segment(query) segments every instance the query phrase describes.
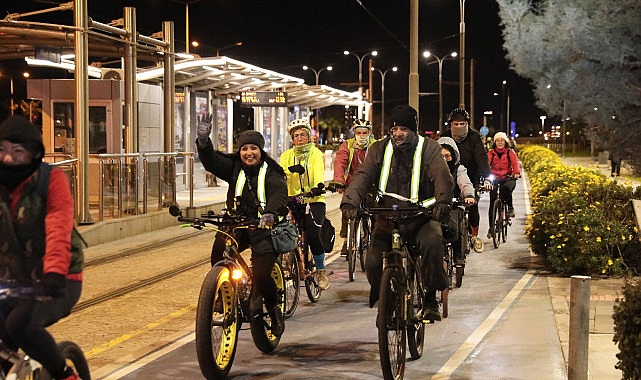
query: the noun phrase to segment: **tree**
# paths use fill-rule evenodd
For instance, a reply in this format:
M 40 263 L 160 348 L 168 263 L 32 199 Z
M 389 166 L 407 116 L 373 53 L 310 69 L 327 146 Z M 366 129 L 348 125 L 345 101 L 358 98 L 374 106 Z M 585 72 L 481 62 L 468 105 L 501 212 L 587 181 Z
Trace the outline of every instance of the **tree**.
M 641 137 L 641 60 L 641 3 L 637 0 L 497 0 L 503 29 L 504 45 L 512 67 L 518 74 L 531 80 L 535 89 L 537 105 L 552 115 L 569 117 L 573 120 L 583 120 L 593 129 L 601 146 L 619 153 L 632 164 L 637 172 L 641 172 L 641 156 L 638 142 Z

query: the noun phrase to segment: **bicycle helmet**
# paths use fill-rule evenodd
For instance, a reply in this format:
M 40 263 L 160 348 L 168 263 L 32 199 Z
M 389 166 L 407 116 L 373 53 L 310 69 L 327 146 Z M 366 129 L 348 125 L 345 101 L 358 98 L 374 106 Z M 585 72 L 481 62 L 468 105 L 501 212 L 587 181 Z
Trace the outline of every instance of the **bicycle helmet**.
M 290 122 L 288 126 L 288 132 L 291 136 L 294 131 L 301 128 L 306 129 L 310 137 L 311 137 L 311 127 L 308 120 L 305 118 L 298 118 L 300 119 L 295 119 Z
M 368 121 L 364 119 L 357 119 L 355 120 L 354 120 L 352 129 L 354 130 L 358 128 L 366 128 L 371 131 L 372 129 L 372 124 Z
M 448 117 L 448 122 L 450 123 L 454 120 L 463 120 L 467 122 L 471 121 L 470 120 L 470 116 L 468 112 L 464 109 L 460 108 L 455 108 L 455 109 L 451 111 Z

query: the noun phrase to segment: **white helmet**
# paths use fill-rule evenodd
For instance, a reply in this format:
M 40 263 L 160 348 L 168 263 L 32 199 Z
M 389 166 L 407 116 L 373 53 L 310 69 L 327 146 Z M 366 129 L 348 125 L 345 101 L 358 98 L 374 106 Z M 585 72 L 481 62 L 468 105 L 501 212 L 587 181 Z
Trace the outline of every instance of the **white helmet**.
M 303 128 L 307 130 L 307 131 L 311 138 L 311 127 L 308 120 L 305 118 L 298 118 L 300 119 L 295 119 L 290 122 L 288 126 L 288 133 L 291 135 L 293 131 Z

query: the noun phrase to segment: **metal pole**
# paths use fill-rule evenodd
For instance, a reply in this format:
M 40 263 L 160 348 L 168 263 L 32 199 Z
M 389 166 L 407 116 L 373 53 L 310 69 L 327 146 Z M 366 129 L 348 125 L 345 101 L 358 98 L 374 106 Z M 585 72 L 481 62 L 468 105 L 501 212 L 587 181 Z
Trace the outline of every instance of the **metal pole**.
M 10 101 L 10 115 L 14 116 L 14 86 L 13 79 L 14 78 L 10 77 L 10 96 L 11 94 Z
M 386 71 L 382 73 L 381 82 L 382 82 L 381 89 L 381 138 L 384 136 L 385 122 L 384 123 L 385 111 L 385 85 L 384 87 L 386 72 L 387 74 L 387 69 Z
M 460 73 L 459 86 L 459 108 L 465 108 L 465 88 L 464 90 L 465 82 L 465 18 L 465 10 L 464 8 L 465 4 L 465 0 L 459 0 L 460 6 L 460 38 L 459 42 L 460 46 L 460 54 L 459 69 Z
M 409 92 L 408 97 L 409 101 L 408 104 L 415 109 L 420 116 L 419 99 L 419 85 L 418 62 L 418 37 L 419 15 L 419 0 L 410 0 L 410 54 L 409 61 L 410 65 L 409 80 L 409 86 L 408 84 Z
M 563 110 L 562 139 L 562 157 L 565 157 L 566 139 L 565 141 L 566 135 L 566 119 L 567 121 L 566 106 L 565 99 L 563 99 Z
M 439 76 L 439 80 L 438 84 L 439 88 L 438 93 L 439 91 L 439 125 L 438 129 L 440 134 L 444 133 L 443 116 L 443 103 L 442 80 L 442 68 L 443 60 L 445 59 L 439 59 L 437 56 L 436 58 L 438 62 Z
M 589 336 L 589 319 L 590 297 L 590 282 L 591 278 L 588 276 L 571 276 L 570 303 L 569 347 L 568 370 L 568 380 L 588 380 L 588 358 Z
M 508 85 L 507 90 L 507 96 L 506 115 L 506 133 L 508 137 L 511 137 L 510 120 L 510 89 Z

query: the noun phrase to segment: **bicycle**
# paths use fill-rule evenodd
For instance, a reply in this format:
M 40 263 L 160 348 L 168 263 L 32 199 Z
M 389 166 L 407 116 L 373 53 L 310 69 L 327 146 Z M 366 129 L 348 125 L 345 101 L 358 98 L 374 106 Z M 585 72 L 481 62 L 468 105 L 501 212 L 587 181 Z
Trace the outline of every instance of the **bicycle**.
M 501 191 L 506 182 L 512 180 L 517 180 L 513 177 L 507 177 L 502 180 L 492 180 L 493 188 L 491 198 L 495 198 L 493 203 L 491 205 L 491 212 L 489 220 L 490 226 L 488 234 L 488 238 L 492 238 L 494 247 L 498 248 L 502 242 L 505 243 L 507 239 L 508 228 L 511 224 L 511 218 L 509 214 L 508 204 L 501 198 Z
M 371 234 L 371 223 L 370 216 L 366 211 L 365 202 L 364 202 L 359 210 L 356 218 L 348 220 L 347 229 L 347 258 L 349 279 L 352 283 L 355 279 L 355 271 L 357 258 L 360 263 L 361 270 L 365 272 L 366 256 L 367 249 L 369 245 Z M 328 190 L 335 191 L 335 189 L 346 188 L 346 186 L 337 182 L 333 182 L 328 185 Z
M 287 287 L 286 293 L 291 294 L 292 298 L 290 303 L 289 297 L 285 310 L 285 315 L 291 316 L 296 308 L 299 296 L 298 285 L 302 277 L 309 300 L 313 303 L 317 303 L 320 299 L 322 292 L 319 285 L 318 278 L 318 272 L 316 268 L 314 258 L 305 240 L 305 231 L 304 222 L 307 204 L 303 202 L 304 198 L 311 198 L 317 196 L 326 192 L 323 183 L 319 183 L 317 187 L 313 188 L 308 192 L 301 193 L 288 197 L 289 218 L 293 224 L 297 227 L 299 234 L 298 248 L 294 251 L 283 254 L 286 261 L 285 267 Z
M 426 292 L 423 286 L 422 257 L 415 247 L 408 245 L 400 236 L 400 224 L 402 220 L 422 215 L 431 217 L 431 210 L 418 205 L 414 205 L 406 207 L 373 207 L 366 209 L 370 215 L 380 215 L 394 224 L 392 235 L 392 249 L 384 253 L 377 321 L 380 360 L 384 379 L 402 379 L 404 374 L 406 358 L 406 344 L 413 360 L 422 357 L 424 346 L 425 322 L 422 317 L 425 305 L 423 304 Z M 441 293 L 441 301 L 446 308 L 448 289 L 444 289 Z M 393 194 L 383 193 L 399 199 L 409 201 L 409 199 Z
M 13 350 L 0 341 L 0 359 L 13 363 L 11 368 L 5 372 L 0 365 L 0 379 L 27 380 L 27 379 L 48 380 L 53 379 L 46 369 L 38 362 L 20 350 L 18 351 Z M 57 344 L 58 348 L 65 359 L 66 365 L 74 370 L 82 380 L 91 380 L 91 377 L 87 361 L 82 350 L 76 343 L 69 341 L 62 341 Z M 46 300 L 48 297 L 42 295 L 38 288 L 33 287 L 4 282 L 0 284 L 0 301 L 4 301 L 10 299 L 25 299 Z
M 177 206 L 171 206 L 168 211 L 180 222 L 187 222 L 180 227 L 192 227 L 198 229 L 209 228 L 225 235 L 226 241 L 222 260 L 214 264 L 205 277 L 200 292 L 197 306 L 195 331 L 197 356 L 202 375 L 208 379 L 223 379 L 227 377 L 233 363 L 238 343 L 238 334 L 244 322 L 249 323 L 253 342 L 261 352 L 271 353 L 277 346 L 281 338 L 271 333 L 271 320 L 261 298 L 253 293 L 251 268 L 246 262 L 238 250 L 238 243 L 234 236 L 236 230 L 246 228 L 255 228 L 257 220 L 234 215 L 224 210 L 223 214 L 215 214 L 211 211 L 198 218 L 185 217 Z M 277 260 L 271 273 L 281 296 L 280 306 L 283 311 L 285 293 L 283 272 L 279 260 Z M 251 305 L 257 301 L 261 302 L 261 311 L 255 315 Z M 217 227 L 206 227 L 211 224 Z
M 446 271 L 448 275 L 450 287 L 451 290 L 455 285 L 458 289 L 462 286 L 462 282 L 465 270 L 465 265 L 456 264 L 454 256 L 454 242 L 446 242 L 446 251 L 444 257 Z M 453 198 L 452 210 L 459 207 L 464 209 L 464 215 L 459 223 L 458 228 L 460 242 L 459 243 L 463 251 L 462 254 L 465 258 L 473 248 L 471 243 L 468 216 L 468 210 L 467 206 L 461 198 Z M 443 317 L 446 318 L 448 313 L 444 306 Z

